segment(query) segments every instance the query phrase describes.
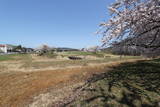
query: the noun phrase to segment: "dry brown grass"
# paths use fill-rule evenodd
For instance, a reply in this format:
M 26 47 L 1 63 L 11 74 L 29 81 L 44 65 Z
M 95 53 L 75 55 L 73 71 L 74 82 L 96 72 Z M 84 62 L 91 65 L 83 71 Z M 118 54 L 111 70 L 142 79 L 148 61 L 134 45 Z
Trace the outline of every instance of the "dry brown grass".
M 55 85 L 63 82 L 67 82 L 70 78 L 71 73 L 73 73 L 73 71 L 68 72 L 58 71 L 43 71 L 45 72 L 27 73 L 19 73 L 21 72 L 13 73 L 5 73 L 0 75 L 0 95 L 0 104 L 2 107 L 7 106 L 11 107 L 23 106 L 24 102 L 25 101 L 29 99 L 32 95 L 40 92 L 47 88 L 51 87 Z
M 4 73 L 0 75 L 0 106 L 5 107 L 3 106 L 8 107 L 6 106 L 12 107 L 23 106 L 24 103 L 34 95 L 39 93 L 44 90 L 50 87 L 53 87 L 58 84 L 65 82 L 68 83 L 66 82 L 72 81 L 77 82 L 81 80 L 85 74 L 85 73 L 81 71 L 84 71 L 84 69 L 67 69 L 69 70 L 48 71 L 38 72 L 26 73 L 18 72 L 8 73 Z
M 60 70 L 56 70 L 36 72 L 28 72 L 30 73 L 22 72 L 4 72 L 0 74 L 0 106 L 3 107 L 21 107 L 25 105 L 26 103 L 26 102 L 30 101 L 32 97 L 41 93 L 47 89 L 56 87 L 58 84 L 58 87 L 56 88 L 62 87 L 66 87 L 59 84 L 66 84 L 64 85 L 71 84 L 77 84 L 77 83 L 85 81 L 87 78 L 93 74 L 97 73 L 102 72 L 105 70 L 106 70 L 106 66 L 113 66 L 118 64 L 121 62 L 117 62 L 115 63 L 111 63 L 106 65 L 88 66 L 83 67 L 66 69 Z
M 109 59 L 104 60 L 100 60 L 78 61 L 71 61 L 67 60 L 59 61 L 54 61 L 54 59 L 51 60 L 47 59 L 37 60 L 40 58 L 33 57 L 29 55 L 22 55 L 20 56 L 13 56 L 15 60 L 10 60 L 2 61 L 0 64 L 0 107 L 23 107 L 24 105 L 28 105 L 28 103 L 32 102 L 32 98 L 44 92 L 46 92 L 50 90 L 56 90 L 60 88 L 63 88 L 67 86 L 70 86 L 84 82 L 85 80 L 93 74 L 97 73 L 102 72 L 107 69 L 106 66 L 113 66 L 118 64 L 122 62 L 118 62 L 108 63 L 109 60 Z M 58 66 L 57 70 L 53 70 L 53 69 L 57 67 Z M 111 62 L 113 61 L 117 61 L 118 59 L 116 60 L 111 60 Z M 50 66 L 51 70 L 47 70 Z M 27 72 L 29 71 L 37 71 L 35 72 Z M 62 93 L 56 93 L 58 95 Z M 21 71 L 25 71 L 26 72 L 21 72 Z M 122 60 L 125 61 L 127 60 Z

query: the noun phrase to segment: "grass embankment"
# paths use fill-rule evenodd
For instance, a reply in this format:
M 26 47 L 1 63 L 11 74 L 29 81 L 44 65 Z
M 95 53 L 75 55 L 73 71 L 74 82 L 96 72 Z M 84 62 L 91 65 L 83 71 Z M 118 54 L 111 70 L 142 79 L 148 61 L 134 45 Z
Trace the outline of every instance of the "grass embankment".
M 3 72 L 8 71 L 31 71 L 42 70 L 40 71 L 46 70 L 57 69 L 67 67 L 67 68 L 69 67 L 82 66 L 86 66 L 94 64 L 99 64 L 111 62 L 119 61 L 125 61 L 135 59 L 142 59 L 142 57 L 136 56 L 123 56 L 120 60 L 120 57 L 115 55 L 100 53 L 98 54 L 103 54 L 103 56 L 108 56 L 106 57 L 95 57 L 94 55 L 90 55 L 93 53 L 89 52 L 59 52 L 61 53 L 56 53 L 56 58 L 54 52 L 52 56 L 52 54 L 46 57 L 47 56 L 38 56 L 34 54 L 21 54 L 5 55 L 1 55 L 0 58 L 0 72 L 3 71 Z M 69 60 L 67 56 L 74 56 L 75 55 L 79 56 L 83 57 L 83 56 L 85 57 L 81 59 L 83 60 Z M 73 53 L 76 53 L 76 55 L 75 54 L 73 55 Z M 84 53 L 85 55 L 83 55 Z M 86 55 L 86 57 L 84 56 Z M 61 57 L 62 56 L 64 57 Z
M 102 59 L 98 59 L 92 60 L 88 59 L 90 60 L 75 60 L 77 61 L 71 60 L 58 61 L 46 62 L 34 62 L 30 63 L 30 66 L 27 65 L 29 64 L 25 64 L 21 67 L 27 67 L 25 68 L 31 67 L 37 69 L 49 67 L 61 67 L 76 66 L 86 66 L 90 64 L 99 64 L 113 62 L 120 61 L 124 61 L 136 59 L 141 58 L 139 57 L 126 57 L 128 56 L 124 57 L 121 59 L 118 57 L 114 58 L 110 57 Z
M 96 75 L 89 79 L 85 87 L 82 91 L 79 97 L 77 98 L 72 102 L 68 104 L 68 106 L 72 106 L 91 107 L 159 107 L 160 99 L 160 59 L 153 59 L 155 60 L 141 61 L 140 61 L 132 63 L 124 63 L 117 66 L 111 67 L 110 70 L 106 70 L 104 73 Z
M 142 59 L 142 57 L 138 56 L 123 56 L 120 60 L 120 56 L 108 54 L 103 53 L 99 52 L 100 53 L 84 52 L 78 52 L 80 51 L 76 52 L 72 51 L 73 52 L 65 52 L 57 53 L 56 57 L 57 56 L 62 56 L 68 58 L 67 56 L 91 56 L 100 57 L 102 58 L 98 58 L 92 59 L 92 58 L 90 59 L 84 58 L 81 60 L 71 60 L 63 59 L 59 59 L 53 60 L 56 58 L 51 56 L 53 55 L 48 55 L 50 56 L 49 59 L 54 59 L 51 61 L 37 61 L 31 60 L 33 59 L 28 56 L 28 58 L 24 64 L 23 63 L 22 68 L 31 68 L 38 69 L 50 67 L 56 68 L 56 67 L 60 68 L 60 67 L 77 66 L 86 66 L 90 64 L 96 64 L 112 62 L 119 61 L 126 61 L 132 59 L 130 60 L 135 59 Z M 104 59 L 104 56 L 108 56 L 106 57 Z M 42 57 L 43 59 L 43 56 Z

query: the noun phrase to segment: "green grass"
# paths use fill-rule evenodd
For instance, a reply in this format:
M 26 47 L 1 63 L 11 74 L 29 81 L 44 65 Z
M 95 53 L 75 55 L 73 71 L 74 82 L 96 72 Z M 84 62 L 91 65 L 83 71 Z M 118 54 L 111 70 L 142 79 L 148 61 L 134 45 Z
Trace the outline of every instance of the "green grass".
M 4 61 L 13 60 L 22 60 L 26 59 L 27 56 L 28 58 L 28 54 L 11 54 L 7 55 L 0 55 L 0 61 Z
M 0 61 L 5 61 L 12 60 L 16 59 L 14 57 L 18 55 L 16 54 L 12 54 L 10 55 L 0 55 Z
M 92 107 L 159 107 L 158 105 L 160 101 L 160 59 L 153 59 L 155 60 L 145 61 L 140 61 L 132 63 L 124 63 L 118 66 L 110 68 L 110 71 L 107 71 L 102 74 L 100 74 L 96 75 L 89 79 L 86 85 L 86 88 L 84 88 L 80 96 L 74 101 L 69 104 L 69 106 L 77 106 Z
M 1 55 L 0 57 L 0 61 L 5 61 L 14 59 L 9 55 Z

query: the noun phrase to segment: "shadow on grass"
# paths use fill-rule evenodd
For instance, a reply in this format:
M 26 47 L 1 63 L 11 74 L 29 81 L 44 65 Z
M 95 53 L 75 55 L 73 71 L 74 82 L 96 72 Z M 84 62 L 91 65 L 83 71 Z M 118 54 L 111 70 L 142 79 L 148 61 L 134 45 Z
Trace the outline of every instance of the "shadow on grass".
M 83 89 L 83 94 L 70 105 L 78 105 L 76 104 L 83 106 L 97 106 L 118 107 L 116 106 L 124 107 L 128 106 L 129 107 L 160 107 L 160 59 L 154 59 L 156 60 L 144 61 L 140 61 L 133 63 L 124 63 L 118 66 L 111 68 L 111 70 L 106 72 L 102 74 L 95 75 L 87 81 L 87 87 Z

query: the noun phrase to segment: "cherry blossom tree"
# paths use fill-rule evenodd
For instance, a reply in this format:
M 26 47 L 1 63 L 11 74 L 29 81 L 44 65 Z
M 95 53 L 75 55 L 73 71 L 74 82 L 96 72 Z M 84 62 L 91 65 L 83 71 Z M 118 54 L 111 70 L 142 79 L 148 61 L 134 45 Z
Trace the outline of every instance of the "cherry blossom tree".
M 101 28 L 102 29 L 98 32 L 103 34 L 103 38 L 102 41 L 104 45 L 107 45 L 112 43 L 119 42 L 125 39 L 127 39 L 128 40 L 124 43 L 122 44 L 130 46 L 136 46 L 146 48 L 151 48 L 155 50 L 155 49 L 160 48 L 160 0 L 116 0 L 113 4 L 109 6 L 109 9 L 111 16 L 110 20 L 107 21 L 100 24 Z

